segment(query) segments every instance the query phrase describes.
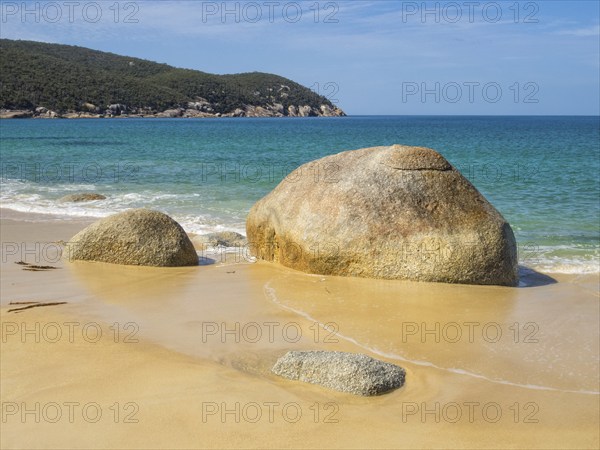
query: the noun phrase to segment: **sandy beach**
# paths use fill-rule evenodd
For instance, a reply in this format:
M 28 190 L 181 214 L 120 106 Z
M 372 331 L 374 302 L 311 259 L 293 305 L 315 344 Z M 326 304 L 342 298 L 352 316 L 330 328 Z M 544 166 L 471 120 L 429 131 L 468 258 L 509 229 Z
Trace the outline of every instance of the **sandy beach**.
M 2 217 L 2 339 L 1 356 L 2 448 L 569 448 L 598 448 L 599 442 L 598 345 L 598 275 L 525 276 L 519 288 L 452 285 L 312 276 L 267 263 L 252 263 L 234 254 L 205 260 L 200 267 L 161 269 L 56 260 L 51 250 L 87 225 L 85 221 L 45 220 L 4 210 Z M 385 396 L 362 398 L 276 377 L 268 371 L 277 357 L 290 350 L 319 349 L 363 353 L 406 368 L 406 386 Z M 17 302 L 66 303 L 13 311 L 34 304 Z M 57 269 L 28 270 L 19 261 Z

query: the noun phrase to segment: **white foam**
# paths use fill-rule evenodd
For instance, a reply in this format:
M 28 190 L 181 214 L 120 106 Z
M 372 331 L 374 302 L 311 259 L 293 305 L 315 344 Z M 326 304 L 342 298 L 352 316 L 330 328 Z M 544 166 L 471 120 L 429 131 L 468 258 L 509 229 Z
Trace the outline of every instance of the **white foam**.
M 544 246 L 539 246 L 534 249 L 535 256 L 530 258 L 525 258 L 520 261 L 523 265 L 530 267 L 540 272 L 545 273 L 582 274 L 589 274 L 600 273 L 600 247 L 593 248 L 589 245 L 585 246 L 581 245 L 566 245 Z M 557 253 L 575 253 L 576 251 L 580 255 L 557 255 Z
M 529 384 L 523 384 L 495 378 L 491 378 L 484 375 L 472 372 L 459 368 L 448 368 L 439 366 L 429 361 L 417 360 L 410 359 L 398 354 L 386 352 L 359 342 L 353 338 L 335 331 L 335 335 L 363 349 L 388 359 L 398 360 L 419 366 L 429 367 L 455 374 L 484 380 L 492 383 L 517 387 L 527 389 L 568 393 L 590 395 L 600 395 L 600 392 L 588 390 L 568 390 L 546 386 Z M 332 332 L 325 325 L 314 318 L 307 313 L 282 304 L 277 297 L 275 289 L 270 286 L 271 280 L 264 285 L 264 291 L 267 298 L 283 308 L 300 316 L 313 323 L 317 323 L 322 329 Z
M 234 231 L 245 235 L 245 227 L 244 218 L 232 213 L 226 218 L 224 213 L 219 216 L 208 213 L 189 214 L 176 211 L 178 210 L 192 209 L 195 204 L 201 203 L 200 194 L 196 193 L 177 194 L 156 192 L 148 189 L 137 192 L 115 192 L 115 187 L 107 185 L 100 187 L 90 184 L 63 184 L 52 186 L 47 186 L 25 181 L 15 180 L 3 180 L 0 195 L 0 207 L 24 213 L 31 213 L 44 216 L 53 216 L 47 218 L 81 218 L 94 219 L 101 218 L 133 208 L 146 207 L 165 212 L 177 220 L 188 233 L 201 234 L 224 231 Z M 68 192 L 100 192 L 107 195 L 106 199 L 80 203 L 62 203 L 57 200 Z
M 530 266 L 538 271 L 543 273 L 570 274 L 595 274 L 600 273 L 600 260 L 591 262 L 569 259 L 568 261 L 560 260 L 554 260 L 550 263 L 535 264 Z

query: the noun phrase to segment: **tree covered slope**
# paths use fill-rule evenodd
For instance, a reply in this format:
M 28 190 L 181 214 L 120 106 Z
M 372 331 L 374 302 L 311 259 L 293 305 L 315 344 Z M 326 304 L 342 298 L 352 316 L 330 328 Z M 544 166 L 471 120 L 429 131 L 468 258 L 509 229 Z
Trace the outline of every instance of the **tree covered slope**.
M 305 115 L 345 115 L 326 98 L 297 83 L 280 76 L 258 72 L 229 75 L 216 75 L 199 71 L 175 68 L 165 64 L 73 46 L 27 41 L 0 39 L 0 108 L 7 110 L 50 110 L 57 113 L 83 112 L 101 115 L 142 114 L 151 115 L 169 110 L 170 117 L 194 113 L 199 116 L 222 115 L 288 116 Z

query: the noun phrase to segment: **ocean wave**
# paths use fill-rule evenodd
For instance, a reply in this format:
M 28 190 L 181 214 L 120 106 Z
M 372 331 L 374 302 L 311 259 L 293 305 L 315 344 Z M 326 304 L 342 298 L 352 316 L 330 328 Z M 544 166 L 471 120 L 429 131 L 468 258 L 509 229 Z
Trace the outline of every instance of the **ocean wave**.
M 600 261 L 597 260 L 593 262 L 587 262 L 579 260 L 557 260 L 550 263 L 540 264 L 530 266 L 539 272 L 551 274 L 577 274 L 581 275 L 588 274 L 596 274 L 600 273 Z
M 589 274 L 600 273 L 600 247 L 596 245 L 574 243 L 573 245 L 568 245 L 562 244 L 538 246 L 533 257 L 525 257 L 520 260 L 521 264 L 543 273 L 572 274 Z
M 73 184 L 48 186 L 15 180 L 4 180 L 0 196 L 0 207 L 18 212 L 35 214 L 42 216 L 38 220 L 43 221 L 45 215 L 50 220 L 61 218 L 100 219 L 133 208 L 148 208 L 158 210 L 168 214 L 181 224 L 187 233 L 202 234 L 231 230 L 245 235 L 244 211 L 224 211 L 219 214 L 219 205 L 210 205 L 205 202 L 203 208 L 201 195 L 197 193 L 176 194 L 145 190 L 138 192 L 113 192 L 107 185 L 99 189 L 94 184 Z M 61 197 L 73 192 L 98 192 L 106 195 L 107 199 L 78 203 L 65 203 L 58 201 Z

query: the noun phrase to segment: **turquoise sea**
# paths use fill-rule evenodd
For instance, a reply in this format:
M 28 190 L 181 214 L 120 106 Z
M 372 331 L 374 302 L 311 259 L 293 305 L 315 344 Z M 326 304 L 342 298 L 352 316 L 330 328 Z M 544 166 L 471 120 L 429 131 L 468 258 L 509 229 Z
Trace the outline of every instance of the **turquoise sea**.
M 308 161 L 345 150 L 398 143 L 430 147 L 440 152 L 482 192 L 512 225 L 518 240 L 520 263 L 548 272 L 585 273 L 600 272 L 600 117 L 538 117 L 356 116 L 346 118 L 246 119 L 4 120 L 0 122 L 0 151 L 2 167 L 0 207 L 44 214 L 48 217 L 101 217 L 133 207 L 154 208 L 170 214 L 189 232 L 202 233 L 225 230 L 244 232 L 245 217 L 252 204 L 271 190 L 293 169 Z M 69 193 L 88 191 L 104 194 L 108 199 L 84 204 L 62 204 L 56 200 Z

